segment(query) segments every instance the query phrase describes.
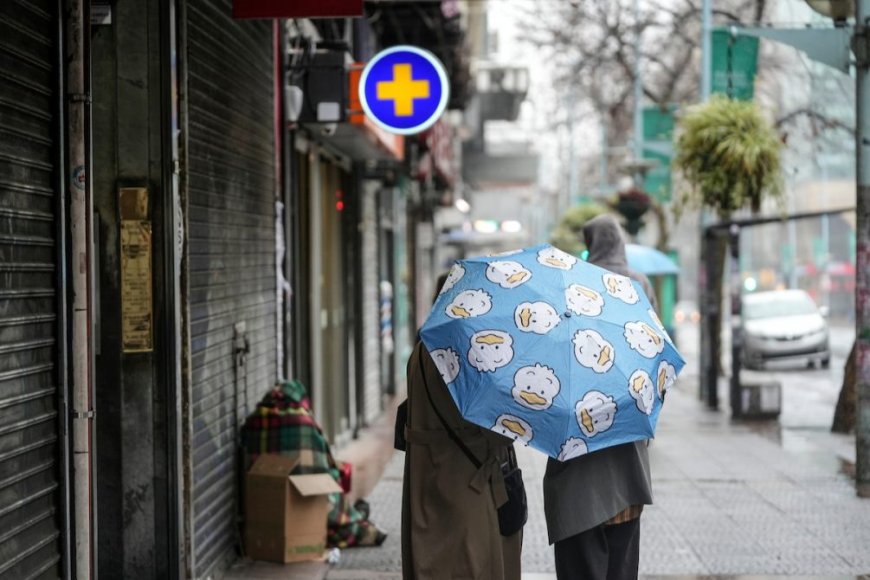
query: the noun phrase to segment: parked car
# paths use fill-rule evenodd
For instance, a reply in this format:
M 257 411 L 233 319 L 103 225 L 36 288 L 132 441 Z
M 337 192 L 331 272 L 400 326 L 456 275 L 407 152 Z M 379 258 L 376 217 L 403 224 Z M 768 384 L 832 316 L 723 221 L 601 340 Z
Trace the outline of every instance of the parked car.
M 827 321 L 810 296 L 802 290 L 782 290 L 756 293 L 743 296 L 742 309 L 742 318 L 744 334 L 743 365 L 747 368 L 762 368 L 770 361 L 798 361 L 812 367 L 813 363 L 826 369 L 830 362 L 829 331 Z

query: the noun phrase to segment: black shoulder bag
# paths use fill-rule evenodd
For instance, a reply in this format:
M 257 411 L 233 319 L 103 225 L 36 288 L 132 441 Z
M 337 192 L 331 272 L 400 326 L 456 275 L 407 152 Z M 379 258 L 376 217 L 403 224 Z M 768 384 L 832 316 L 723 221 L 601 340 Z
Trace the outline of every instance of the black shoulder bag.
M 508 500 L 498 509 L 499 531 L 502 536 L 508 537 L 520 531 L 527 521 L 527 501 L 521 469 L 516 465 L 514 455 L 509 453 L 509 460 L 500 465 Z M 431 395 L 423 366 L 422 353 L 420 351 L 420 370 L 426 392 L 433 409 L 451 438 L 460 448 L 475 467 L 480 470 L 482 463 L 454 431 L 439 410 Z
M 407 443 L 405 437 L 405 428 L 407 424 L 408 406 L 407 397 L 403 402 L 399 404 L 396 410 L 396 417 L 394 429 L 394 449 L 401 451 L 407 451 Z

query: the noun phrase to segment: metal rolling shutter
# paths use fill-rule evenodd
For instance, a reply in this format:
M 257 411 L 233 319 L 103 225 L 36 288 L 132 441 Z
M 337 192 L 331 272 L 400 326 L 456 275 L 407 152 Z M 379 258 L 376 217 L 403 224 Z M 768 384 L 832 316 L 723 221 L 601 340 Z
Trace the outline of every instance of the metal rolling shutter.
M 247 401 L 250 409 L 274 383 L 276 375 L 275 176 L 273 141 L 273 56 L 271 23 L 232 21 L 230 0 L 189 0 L 187 17 L 189 113 L 189 244 L 192 380 L 193 548 L 194 576 L 203 579 L 232 560 L 237 536 L 236 518 L 239 469 L 237 458 L 237 416 Z M 244 322 L 250 347 L 241 388 L 238 384 L 234 364 L 234 324 Z
M 61 576 L 61 450 L 62 440 L 59 432 L 58 331 L 57 259 L 58 155 L 57 138 L 58 20 L 56 1 L 0 2 L 0 579 L 48 578 Z
M 380 364 L 380 331 L 378 247 L 378 228 L 376 198 L 378 191 L 376 183 L 369 183 L 360 188 L 362 196 L 362 285 L 362 313 L 364 398 L 363 405 L 365 422 L 370 423 L 376 419 L 382 410 Z

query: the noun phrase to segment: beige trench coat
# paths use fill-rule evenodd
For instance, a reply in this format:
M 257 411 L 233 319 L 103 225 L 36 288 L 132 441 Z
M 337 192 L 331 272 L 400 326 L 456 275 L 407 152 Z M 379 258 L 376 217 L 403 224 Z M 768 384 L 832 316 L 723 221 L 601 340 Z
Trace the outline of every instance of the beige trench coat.
M 500 536 L 496 508 L 507 500 L 499 466 L 513 454 L 512 441 L 464 421 L 452 401 L 445 385 L 426 350 L 418 343 L 408 363 L 408 421 L 402 505 L 402 567 L 404 580 L 478 579 L 483 580 L 520 580 L 521 531 L 507 538 Z M 478 470 L 448 434 L 435 412 L 425 391 L 422 372 L 428 382 L 434 403 L 451 426 L 484 465 Z

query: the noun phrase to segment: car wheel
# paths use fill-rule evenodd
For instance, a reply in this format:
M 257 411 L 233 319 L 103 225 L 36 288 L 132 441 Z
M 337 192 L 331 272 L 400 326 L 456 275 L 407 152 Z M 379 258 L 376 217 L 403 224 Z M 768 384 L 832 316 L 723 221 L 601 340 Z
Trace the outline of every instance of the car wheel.
M 821 368 L 826 369 L 830 368 L 830 358 L 823 358 L 825 359 L 821 359 L 820 364 L 821 364 Z

